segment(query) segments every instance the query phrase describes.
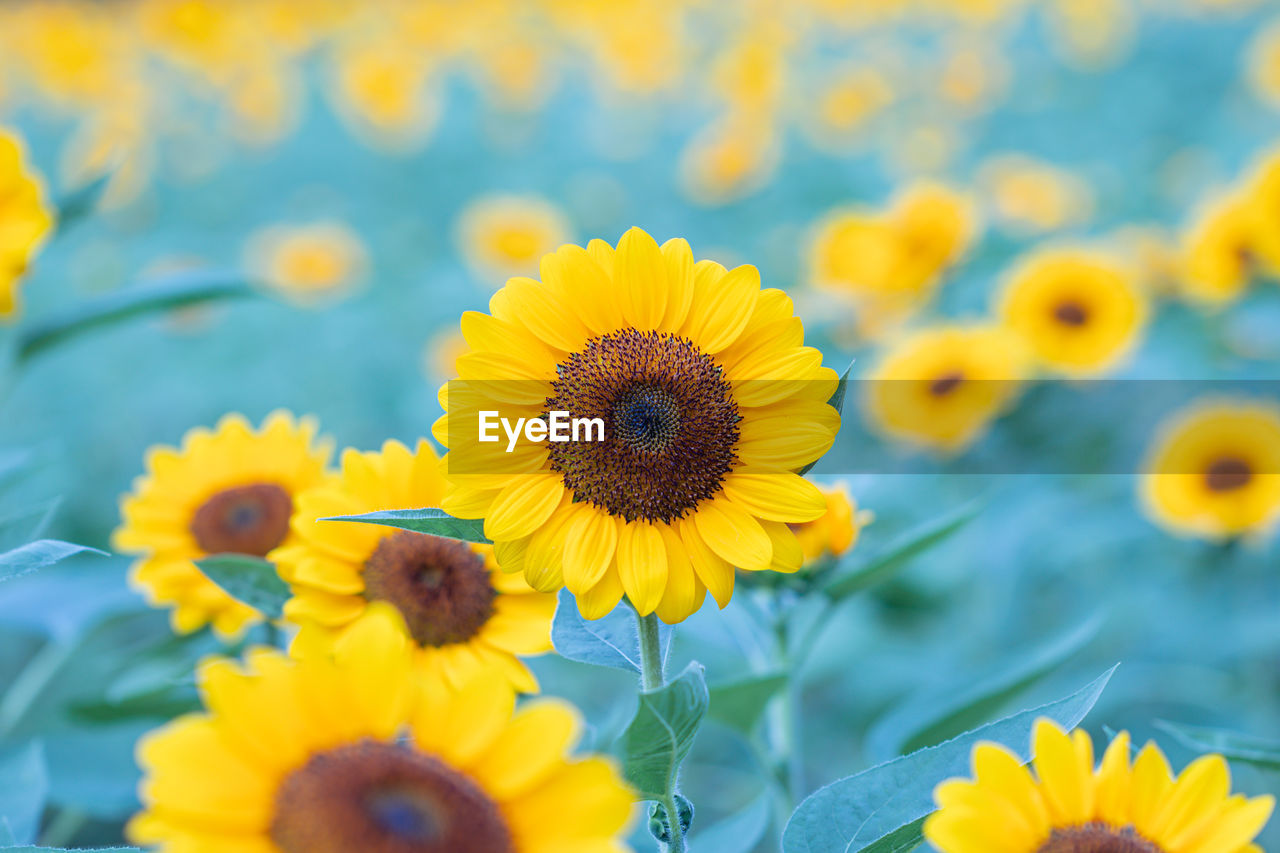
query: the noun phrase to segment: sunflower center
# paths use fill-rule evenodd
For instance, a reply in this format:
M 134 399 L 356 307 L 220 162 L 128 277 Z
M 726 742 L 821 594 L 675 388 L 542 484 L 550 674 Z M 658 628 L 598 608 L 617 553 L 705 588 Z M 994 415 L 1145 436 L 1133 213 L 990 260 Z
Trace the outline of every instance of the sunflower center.
M 929 393 L 936 397 L 945 397 L 955 390 L 964 380 L 964 373 L 958 370 L 953 370 L 942 375 L 934 379 L 929 386 Z
M 190 530 L 199 548 L 207 554 L 238 553 L 264 557 L 287 537 L 293 505 L 291 495 L 280 486 L 268 483 L 260 483 L 226 489 L 215 494 L 199 507 L 190 523 Z
M 436 758 L 403 745 L 365 740 L 316 754 L 304 766 L 287 776 L 277 792 L 269 836 L 284 853 L 349 853 L 357 850 L 367 853 L 515 853 L 510 832 L 496 804 L 471 780 Z
M 389 602 L 400 611 L 412 636 L 420 645 L 435 647 L 466 642 L 477 634 L 493 615 L 495 592 L 482 556 L 460 541 L 409 531 L 400 531 L 383 539 L 365 564 L 364 577 L 367 599 Z
M 1089 313 L 1085 306 L 1074 300 L 1065 300 L 1054 307 L 1054 317 L 1061 324 L 1073 327 L 1082 327 L 1088 322 Z
M 1246 486 L 1253 478 L 1253 472 L 1251 466 L 1242 459 L 1228 456 L 1219 459 L 1212 463 L 1205 473 L 1205 483 L 1210 490 L 1216 492 L 1229 492 L 1238 490 Z
M 1089 823 L 1081 826 L 1055 829 L 1047 841 L 1035 853 L 1164 853 L 1160 847 L 1137 834 L 1131 827 L 1117 828 L 1101 823 Z
M 577 499 L 588 502 L 626 520 L 673 521 L 715 494 L 737 460 L 734 450 L 740 436 L 738 407 L 720 367 L 689 340 L 670 333 L 627 329 L 595 338 L 557 367 L 558 377 L 544 411 L 569 411 L 574 418 L 601 418 L 605 425 L 603 442 L 550 442 L 550 462 Z

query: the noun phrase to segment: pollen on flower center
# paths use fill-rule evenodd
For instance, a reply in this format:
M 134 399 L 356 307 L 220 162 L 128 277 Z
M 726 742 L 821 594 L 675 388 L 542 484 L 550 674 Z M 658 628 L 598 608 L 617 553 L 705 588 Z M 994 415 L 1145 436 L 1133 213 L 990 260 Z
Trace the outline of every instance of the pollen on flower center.
M 410 531 L 399 531 L 381 541 L 365 564 L 364 577 L 368 599 L 389 602 L 400 611 L 412 636 L 420 645 L 435 647 L 465 642 L 477 634 L 493 615 L 496 595 L 482 556 L 462 542 Z
M 1054 317 L 1061 324 L 1073 327 L 1082 327 L 1088 322 L 1089 313 L 1085 306 L 1074 300 L 1065 300 L 1054 307 Z
M 1164 853 L 1159 846 L 1140 836 L 1131 827 L 1117 828 L 1101 823 L 1092 823 L 1081 826 L 1055 829 L 1047 842 L 1038 849 L 1035 853 Z
M 1210 490 L 1216 492 L 1229 492 L 1238 490 L 1246 486 L 1253 478 L 1253 471 L 1249 464 L 1242 459 L 1228 456 L 1217 460 L 1208 468 L 1205 474 L 1205 483 Z
M 264 556 L 286 539 L 293 506 L 292 498 L 282 487 L 267 482 L 231 488 L 218 492 L 204 502 L 195 513 L 189 528 L 200 549 L 208 554 L 235 553 Z
M 638 519 L 669 521 L 679 518 L 716 493 L 735 463 L 740 417 L 730 386 L 718 365 L 690 341 L 671 333 L 627 329 L 597 337 L 558 366 L 558 377 L 544 411 L 569 411 L 574 417 L 601 418 L 605 425 L 603 441 L 553 443 L 549 449 L 551 465 L 579 501 L 587 501 L 631 522 Z
M 942 375 L 934 379 L 929 386 L 929 390 L 930 394 L 936 397 L 942 397 L 946 396 L 955 390 L 964 380 L 964 373 L 958 370 L 953 370 Z
M 347 853 L 357 850 L 367 853 L 515 853 L 511 834 L 497 806 L 473 781 L 432 756 L 403 745 L 365 740 L 316 754 L 304 766 L 287 776 L 277 792 L 269 836 L 284 853 Z

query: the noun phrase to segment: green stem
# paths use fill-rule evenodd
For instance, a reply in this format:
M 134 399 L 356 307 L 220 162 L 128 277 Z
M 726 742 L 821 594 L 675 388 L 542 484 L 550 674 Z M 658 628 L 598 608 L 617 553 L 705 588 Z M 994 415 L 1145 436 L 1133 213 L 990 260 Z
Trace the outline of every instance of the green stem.
M 641 663 L 642 688 L 645 692 L 659 689 L 665 685 L 659 620 L 655 613 L 642 617 L 637 614 L 637 621 Z M 686 847 L 674 791 L 671 791 L 660 801 L 666 812 L 669 836 L 666 853 L 685 853 Z

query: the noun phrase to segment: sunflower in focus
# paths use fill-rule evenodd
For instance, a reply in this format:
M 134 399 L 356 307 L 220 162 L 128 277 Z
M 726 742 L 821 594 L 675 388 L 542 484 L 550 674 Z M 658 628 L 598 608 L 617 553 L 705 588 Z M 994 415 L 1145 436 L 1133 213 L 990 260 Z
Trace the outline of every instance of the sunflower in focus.
M 1042 251 L 1025 260 L 1012 274 L 999 302 L 998 311 L 1006 327 L 1021 336 L 1038 362 L 1046 368 L 1070 376 L 1086 376 L 1102 374 L 1118 366 L 1138 342 L 1147 317 L 1146 301 L 1123 264 L 1104 255 L 1072 250 Z
M 127 826 L 131 842 L 166 853 L 199 850 L 205 853 L 399 853 L 541 853 L 553 850 L 622 853 L 634 804 L 612 760 L 597 756 L 568 757 L 581 726 L 575 708 L 557 700 L 539 700 L 514 711 L 514 693 L 502 679 L 475 677 L 456 689 L 418 674 L 393 610 L 372 608 L 328 655 L 291 661 L 276 650 L 251 649 L 244 664 L 217 658 L 203 665 L 198 675 L 206 712 L 186 715 L 141 740 L 137 753 L 145 777 L 140 790 L 144 808 Z
M 827 558 L 839 558 L 853 549 L 859 538 L 861 529 L 873 520 L 874 514 L 867 510 L 859 510 L 856 501 L 845 484 L 839 483 L 829 487 L 819 487 L 826 501 L 826 512 L 814 521 L 789 525 L 800 543 L 806 566 Z
M 298 494 L 325 481 L 331 443 L 316 440 L 317 424 L 310 418 L 297 419 L 285 412 L 274 412 L 255 430 L 240 414 L 223 417 L 213 431 L 199 427 L 185 434 L 181 448 L 153 447 L 147 454 L 147 474 L 134 480 L 133 491 L 121 501 L 122 522 L 113 535 L 113 547 L 120 552 L 141 555 L 133 569 L 132 580 L 155 606 L 171 606 L 174 630 L 187 634 L 209 624 L 223 637 L 234 637 L 263 618 L 259 612 L 231 597 L 201 572 L 193 562 L 213 554 L 234 553 L 265 557 L 278 546 L 291 540 L 289 522 Z
M 29 266 L 53 228 L 54 216 L 46 200 L 43 183 L 28 167 L 23 146 L 19 138 L 0 128 L 0 320 L 12 317 L 19 309 L 18 287 Z
M 537 272 L 539 260 L 570 239 L 571 229 L 565 216 L 556 206 L 539 197 L 500 195 L 480 198 L 472 202 L 459 217 L 458 240 L 464 256 L 479 278 L 496 282 L 517 275 L 531 275 Z
M 368 264 L 367 252 L 359 235 L 346 225 L 336 222 L 320 222 L 296 227 L 281 225 L 264 228 L 250 237 L 246 251 L 246 264 L 270 286 L 294 302 L 305 305 L 312 305 L 346 294 L 363 278 Z
M 937 786 L 934 795 L 939 809 L 924 822 L 924 837 L 941 853 L 1262 853 L 1252 842 L 1266 824 L 1274 807 L 1274 797 L 1230 795 L 1230 770 L 1222 755 L 1206 755 L 1194 761 L 1175 779 L 1165 756 L 1154 743 L 1148 743 L 1131 761 L 1129 733 L 1123 731 L 1112 740 L 1096 768 L 1093 744 L 1088 734 L 1080 729 L 1068 734 L 1047 718 L 1037 720 L 1032 737 L 1034 759 L 1029 769 L 1015 753 L 993 743 L 979 743 L 972 753 L 973 779 L 952 779 Z
M 891 438 L 950 454 L 970 446 L 1016 397 L 1028 372 L 1027 352 L 1017 337 L 1002 329 L 991 327 L 944 326 L 915 332 L 886 350 L 863 384 L 866 411 L 871 425 Z
M 536 692 L 538 682 L 516 656 L 541 654 L 550 650 L 550 624 L 556 604 L 554 595 L 533 591 L 520 576 L 499 572 L 490 547 L 379 525 L 318 521 L 325 518 L 384 510 L 438 505 L 446 489 L 438 458 L 428 443 L 421 440 L 413 453 L 400 442 L 387 441 L 380 452 L 344 451 L 341 476 L 298 497 L 292 520 L 293 540 L 270 554 L 282 577 L 290 583 L 295 595 L 285 606 L 285 617 L 301 625 L 294 651 L 327 646 L 344 634 L 375 601 L 387 602 L 398 610 L 413 640 L 418 666 L 431 677 L 457 683 L 483 668 L 501 672 L 519 691 Z
M 1244 534 L 1265 532 L 1280 521 L 1280 407 L 1270 403 L 1226 400 L 1201 403 L 1179 414 L 1162 427 L 1144 469 L 1141 488 L 1144 504 L 1152 518 L 1171 531 L 1211 539 L 1222 539 Z
M 708 590 L 723 608 L 733 595 L 734 569 L 796 571 L 804 558 L 789 524 L 813 521 L 827 510 L 822 493 L 795 471 L 823 455 L 834 441 L 840 415 L 827 403 L 837 386 L 836 372 L 822 366 L 822 353 L 803 344 L 803 328 L 790 299 L 781 290 L 761 290 L 757 269 L 746 265 L 729 270 L 709 260 L 696 262 L 684 239 L 659 245 L 640 229 L 630 229 L 615 248 L 597 239 L 586 248 L 566 245 L 542 260 L 542 281 L 515 277 L 490 300 L 490 313 L 467 312 L 461 322 L 470 351 L 458 359 L 460 378 L 441 391 L 446 414 L 435 425 L 435 435 L 445 446 L 449 487 L 441 508 L 460 518 L 482 518 L 503 570 L 522 573 L 536 590 L 570 589 L 587 619 L 601 618 L 626 595 L 640 613 L 679 623 L 700 607 Z M 598 441 L 531 442 L 527 432 L 508 447 L 479 442 L 480 411 L 546 422 L 555 411 L 604 424 Z

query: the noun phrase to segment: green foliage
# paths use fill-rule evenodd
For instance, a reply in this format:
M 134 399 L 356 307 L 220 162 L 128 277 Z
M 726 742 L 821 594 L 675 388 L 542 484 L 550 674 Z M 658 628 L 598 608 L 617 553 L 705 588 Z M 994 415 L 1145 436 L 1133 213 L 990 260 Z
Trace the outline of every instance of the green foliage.
M 933 811 L 932 789 L 943 779 L 967 774 L 972 749 L 980 740 L 1001 743 L 1026 759 L 1035 720 L 1047 716 L 1067 728 L 1074 728 L 1095 704 L 1114 671 L 1114 667 L 1084 687 L 1061 700 L 1017 714 L 979 728 L 937 746 L 926 748 L 825 786 L 804 801 L 789 820 L 783 836 L 783 853 L 850 853 L 871 850 L 911 850 L 912 839 L 919 843 L 918 830 L 908 828 Z
M 0 815 L 5 821 L 14 838 L 19 841 L 30 840 L 35 838 L 48 793 L 49 783 L 43 750 L 39 742 L 32 741 L 20 746 L 10 746 L 0 749 Z
M 414 509 L 381 511 L 358 515 L 333 517 L 317 519 L 322 522 L 340 521 L 376 524 L 475 543 L 490 544 L 491 540 L 484 536 L 483 520 L 461 519 L 451 516 L 437 508 Z
M 108 172 L 97 177 L 65 194 L 57 200 L 57 233 L 62 234 L 94 212 L 114 173 Z
M 1269 771 L 1280 772 L 1280 741 L 1219 729 L 1176 724 L 1158 720 L 1157 727 L 1170 734 L 1186 747 L 1201 753 L 1217 753 L 1232 761 L 1256 766 Z
M 690 751 L 697 732 L 707 712 L 710 699 L 702 666 L 692 662 L 682 674 L 660 689 L 641 693 L 635 715 L 619 740 L 625 776 L 643 800 L 664 800 L 676 792 L 678 770 Z
M 784 672 L 768 672 L 746 676 L 713 685 L 709 688 L 710 698 L 709 717 L 746 734 L 750 734 L 762 716 L 770 699 L 786 686 L 788 675 Z
M 284 604 L 291 598 L 291 592 L 287 583 L 280 578 L 274 565 L 268 560 L 247 555 L 235 554 L 218 554 L 196 561 L 196 564 L 205 575 L 230 595 L 272 619 L 282 618 Z
M 557 607 L 551 629 L 551 638 L 556 651 L 563 657 L 583 663 L 641 673 L 641 658 L 634 611 L 625 606 L 620 606 L 601 619 L 592 621 L 583 620 L 572 594 L 566 589 L 561 589 L 558 595 Z M 659 628 L 664 662 L 671 642 L 672 632 L 670 626 L 663 625 Z
M 37 540 L 0 554 L 0 581 L 10 580 L 55 564 L 69 557 L 82 553 L 93 553 L 106 556 L 103 552 L 96 549 L 55 540 Z

